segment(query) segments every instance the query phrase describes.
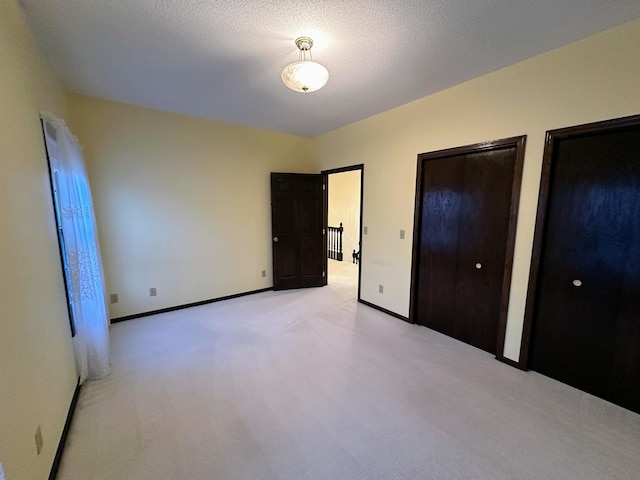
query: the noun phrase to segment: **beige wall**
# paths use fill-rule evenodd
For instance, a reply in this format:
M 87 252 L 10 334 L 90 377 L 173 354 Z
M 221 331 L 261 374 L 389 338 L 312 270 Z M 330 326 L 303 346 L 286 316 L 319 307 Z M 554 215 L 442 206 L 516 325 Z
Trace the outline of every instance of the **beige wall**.
M 353 250 L 359 251 L 360 208 L 361 170 L 355 170 L 328 175 L 328 224 L 331 226 L 338 226 L 342 221 L 344 230 L 343 237 L 343 245 L 344 261 L 352 262 L 352 254 Z
M 409 314 L 409 298 L 416 167 L 418 153 L 431 151 L 524 134 L 528 135 L 504 356 L 518 361 L 526 295 L 545 132 L 551 129 L 640 113 L 640 64 L 638 53 L 640 42 L 640 21 L 635 21 L 400 107 L 313 139 L 316 161 L 319 169 L 330 169 L 361 162 L 365 164 L 363 223 L 370 231 L 363 238 L 361 295 L 363 299 L 405 316 Z M 407 240 L 399 240 L 399 229 L 407 229 Z M 378 294 L 377 284 L 385 284 L 384 294 Z
M 84 148 L 95 205 L 108 293 L 119 293 L 119 303 L 110 305 L 110 314 L 113 318 L 265 288 L 272 286 L 270 187 L 270 171 L 313 171 L 310 159 L 311 140 L 277 133 L 226 124 L 75 95 L 69 95 L 74 131 Z M 149 297 L 149 287 L 157 287 L 157 297 Z M 267 270 L 266 278 L 261 277 L 261 270 Z
M 14 0 L 0 1 L 0 94 L 2 98 L 0 112 L 0 248 L 0 433 L 0 460 L 4 467 L 7 480 L 42 480 L 48 476 L 77 380 L 52 210 L 47 166 L 38 114 L 42 110 L 49 110 L 64 118 L 67 114 L 65 94 L 31 35 L 22 12 Z M 40 424 L 44 441 L 44 450 L 36 456 L 34 433 Z
M 271 286 L 269 171 L 311 172 L 365 162 L 364 221 L 370 233 L 363 237 L 362 298 L 400 314 L 408 316 L 416 158 L 419 153 L 522 134 L 528 135 L 505 353 L 508 358 L 518 359 L 545 130 L 640 113 L 640 63 L 636 57 L 640 38 L 639 20 L 310 140 L 72 95 L 68 99 L 36 44 L 15 0 L 0 1 L 0 91 L 2 98 L 0 129 L 1 202 L 0 311 L 0 458 L 8 480 L 44 479 L 48 474 L 77 378 L 74 364 L 38 112 L 47 109 L 69 120 L 85 151 L 96 206 L 108 291 L 120 294 L 120 303 L 111 306 L 112 318 Z M 44 451 L 36 456 L 33 434 L 40 424 L 44 438 Z M 148 287 L 158 288 L 158 297 L 149 297 Z M 398 230 L 407 230 L 406 240 L 399 240 Z M 380 283 L 385 285 L 384 295 L 376 292 Z

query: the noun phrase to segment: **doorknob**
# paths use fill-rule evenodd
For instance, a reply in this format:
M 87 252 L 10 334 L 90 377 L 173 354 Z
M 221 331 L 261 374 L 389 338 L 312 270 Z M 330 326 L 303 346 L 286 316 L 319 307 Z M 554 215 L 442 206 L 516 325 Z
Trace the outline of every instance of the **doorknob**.
M 480 263 L 476 263 L 475 266 L 476 269 L 480 269 L 482 268 L 482 264 Z
M 279 240 L 277 236 L 273 238 L 273 241 L 277 243 Z
M 574 279 L 576 280 L 573 280 L 572 284 L 576 287 L 578 287 L 582 286 L 582 281 L 578 279 Z

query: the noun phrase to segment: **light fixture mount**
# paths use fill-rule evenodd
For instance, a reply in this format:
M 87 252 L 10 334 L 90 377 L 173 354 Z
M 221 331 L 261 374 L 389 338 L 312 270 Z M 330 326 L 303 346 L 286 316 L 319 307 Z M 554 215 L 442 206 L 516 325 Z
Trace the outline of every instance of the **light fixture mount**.
M 281 74 L 282 80 L 287 87 L 297 92 L 307 93 L 315 91 L 323 87 L 328 82 L 329 72 L 325 67 L 318 63 L 313 61 L 310 51 L 313 45 L 313 41 L 310 37 L 302 36 L 295 39 L 295 44 L 299 50 L 299 54 L 298 61 L 290 64 L 284 67 Z M 307 54 L 309 59 L 307 61 Z
M 313 40 L 309 37 L 303 36 L 296 39 L 295 43 L 299 50 L 303 51 L 304 52 L 308 51 L 312 48 L 313 44 Z

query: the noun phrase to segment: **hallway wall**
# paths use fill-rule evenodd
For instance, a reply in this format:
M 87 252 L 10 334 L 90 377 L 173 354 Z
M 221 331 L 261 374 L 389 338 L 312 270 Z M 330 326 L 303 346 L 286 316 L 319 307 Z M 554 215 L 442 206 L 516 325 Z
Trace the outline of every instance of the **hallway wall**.
M 328 176 L 328 224 L 331 226 L 338 226 L 342 221 L 344 230 L 343 235 L 343 251 L 344 257 L 343 261 L 352 262 L 352 254 L 353 250 L 359 251 L 360 213 L 361 170 L 352 171 L 330 174 Z

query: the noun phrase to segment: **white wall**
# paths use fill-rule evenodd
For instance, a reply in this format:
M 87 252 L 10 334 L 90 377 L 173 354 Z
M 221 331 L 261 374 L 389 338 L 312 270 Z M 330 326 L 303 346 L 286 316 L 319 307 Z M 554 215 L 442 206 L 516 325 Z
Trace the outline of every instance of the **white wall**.
M 314 139 L 314 152 L 317 165 L 323 170 L 359 163 L 365 163 L 363 226 L 368 226 L 369 234 L 363 236 L 363 249 L 361 295 L 363 299 L 405 316 L 409 315 L 409 298 L 417 154 L 524 134 L 528 135 L 527 142 L 504 356 L 518 361 L 526 297 L 545 132 L 552 129 L 640 113 L 640 20 L 613 29 L 342 128 Z M 407 229 L 406 240 L 399 240 L 399 229 Z M 377 284 L 385 284 L 384 294 L 378 294 Z
M 0 457 L 7 480 L 41 480 L 48 477 L 77 380 L 52 207 L 46 158 L 38 114 L 42 110 L 49 110 L 64 118 L 67 114 L 65 93 L 32 37 L 22 12 L 14 0 L 3 0 L 0 4 L 0 106 L 0 232 L 0 411 Z M 37 456 L 34 435 L 40 424 L 44 442 L 43 451 Z
M 69 99 L 75 133 L 83 146 L 94 197 L 108 293 L 119 293 L 119 303 L 110 305 L 110 316 L 114 318 L 265 288 L 272 286 L 270 175 L 271 171 L 313 172 L 309 139 L 227 124 L 70 94 Z M 157 287 L 157 297 L 149 297 L 149 287 Z M 267 270 L 266 278 L 261 277 L 261 270 Z
M 361 170 L 328 174 L 328 224 L 331 226 L 338 226 L 342 221 L 344 230 L 343 235 L 343 261 L 352 262 L 352 254 L 353 250 L 359 251 L 360 213 Z

